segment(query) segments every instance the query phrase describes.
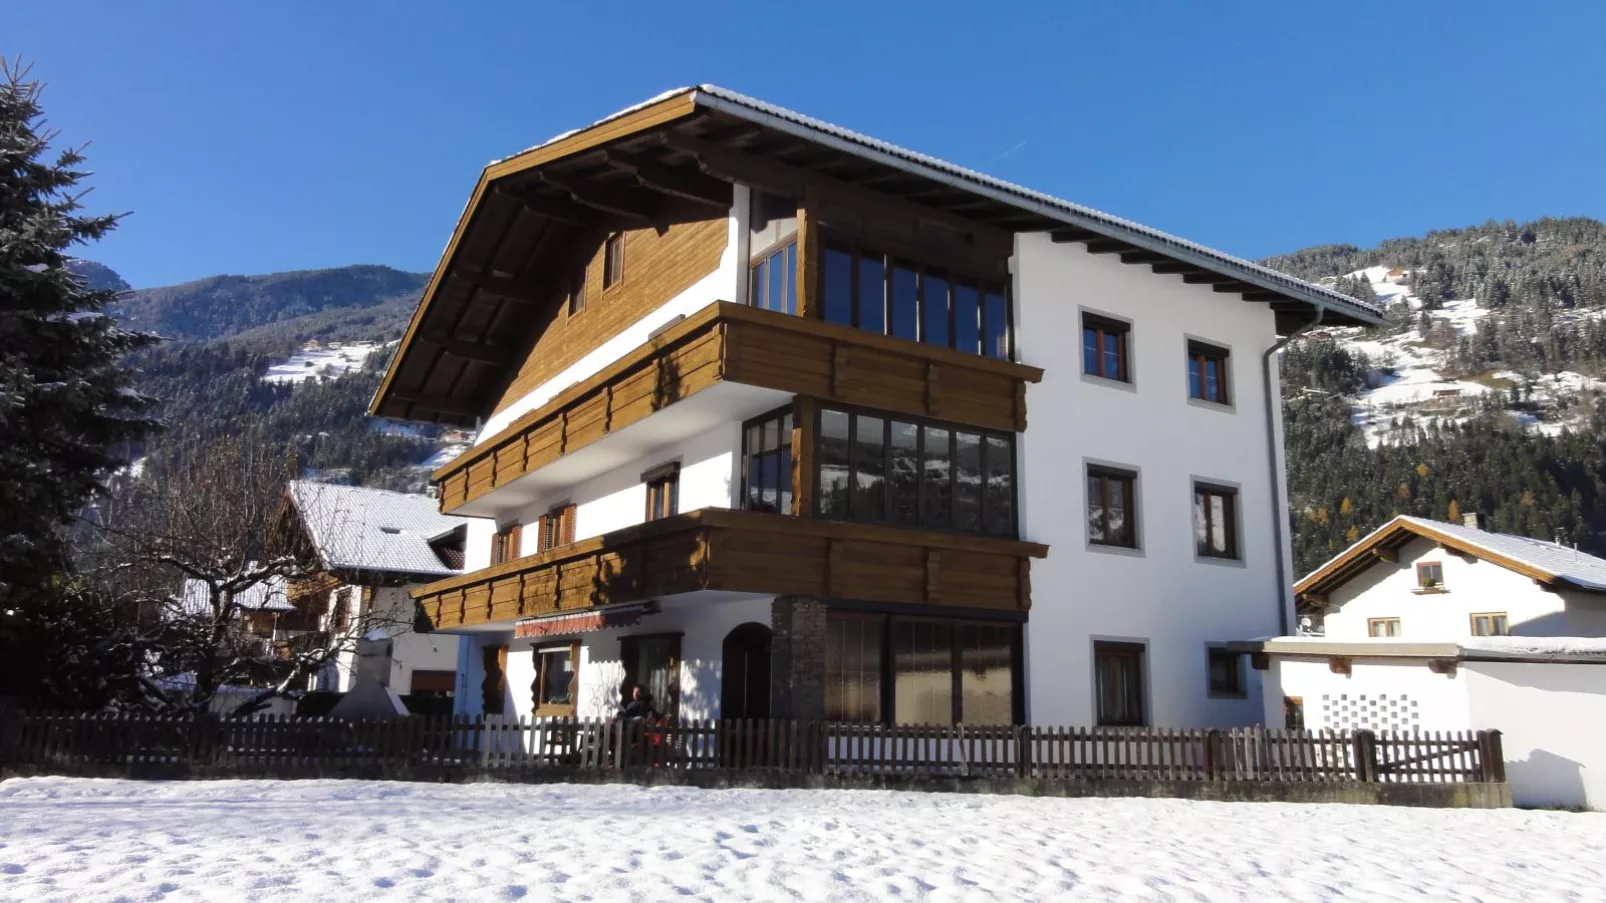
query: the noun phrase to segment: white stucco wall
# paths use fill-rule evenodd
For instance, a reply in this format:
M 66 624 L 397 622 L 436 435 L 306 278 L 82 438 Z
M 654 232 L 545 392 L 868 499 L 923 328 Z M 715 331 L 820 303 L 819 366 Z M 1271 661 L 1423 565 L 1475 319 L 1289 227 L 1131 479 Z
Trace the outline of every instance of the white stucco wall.
M 1352 659 L 1350 675 L 1333 674 L 1326 659 L 1292 659 L 1273 656 L 1266 680 L 1264 723 L 1274 727 L 1284 727 L 1283 697 L 1297 697 L 1303 701 L 1306 729 L 1462 731 L 1470 728 L 1467 680 L 1459 669 L 1453 674 L 1434 674 L 1423 660 Z
M 1467 662 L 1462 667 L 1470 701 L 1470 726 L 1477 729 L 1499 729 L 1514 801 L 1519 805 L 1606 808 L 1606 664 Z
M 1146 642 L 1150 723 L 1165 726 L 1230 726 L 1259 720 L 1258 673 L 1247 669 L 1251 696 L 1240 700 L 1207 698 L 1207 644 L 1279 632 L 1279 606 L 1291 604 L 1277 577 L 1275 556 L 1289 554 L 1275 539 L 1272 522 L 1274 484 L 1268 450 L 1260 357 L 1277 340 L 1271 308 L 1119 261 L 1115 255 L 1090 255 L 1081 244 L 1054 244 L 1046 234 L 1018 235 L 1014 268 L 1020 360 L 1046 369 L 1043 381 L 1027 389 L 1029 428 L 1020 438 L 1022 536 L 1052 546 L 1048 559 L 1032 563 L 1033 605 L 1027 630 L 1029 718 L 1037 724 L 1091 724 L 1094 720 L 1092 648 L 1095 637 Z M 1139 552 L 1090 547 L 1085 522 L 1085 466 L 1089 461 L 1138 470 Z M 1238 486 L 1241 562 L 1224 563 L 1195 557 L 1191 488 L 1195 479 Z M 1129 339 L 1131 386 L 1083 376 L 1080 355 L 1082 310 L 1132 321 Z M 1229 408 L 1189 400 L 1185 354 L 1190 337 L 1229 348 Z
M 1606 636 L 1606 599 L 1572 592 L 1557 593 L 1544 590 L 1530 578 L 1488 561 L 1466 559 L 1436 546 L 1431 540 L 1416 538 L 1398 550 L 1398 562 L 1377 561 L 1331 593 L 1324 623 L 1326 636 L 1333 640 L 1367 639 L 1369 619 L 1399 617 L 1402 638 L 1417 641 L 1453 641 L 1470 637 L 1472 613 L 1507 613 L 1511 635 L 1546 636 Z M 1444 576 L 1444 592 L 1419 592 L 1415 565 L 1424 562 L 1440 562 Z
M 681 604 L 669 603 L 662 612 L 647 616 L 638 625 L 578 635 L 582 643 L 578 690 L 578 717 L 607 719 L 617 712 L 623 675 L 620 639 L 627 636 L 666 633 L 681 633 L 680 698 L 679 714 L 682 719 L 719 718 L 723 640 L 734 627 L 750 622 L 770 625 L 771 596 L 717 602 L 688 600 Z M 506 714 L 528 717 L 533 714 L 534 649 L 568 644 L 571 637 L 514 641 L 509 633 L 482 633 L 461 638 L 470 652 L 464 656 L 456 709 L 463 714 L 479 714 L 482 708 L 483 659 L 479 646 L 509 644 Z
M 459 644 L 457 637 L 443 634 L 419 634 L 412 630 L 414 603 L 408 592 L 415 586 L 382 586 L 373 588 L 372 609 L 376 618 L 389 622 L 383 629 L 392 642 L 386 685 L 403 696 L 411 692 L 411 677 L 414 670 L 456 671 Z M 319 689 L 346 692 L 350 690 L 358 671 L 358 654 L 355 650 L 339 655 L 329 681 L 320 680 Z M 348 605 L 355 607 L 360 604 L 361 587 L 347 585 L 338 590 L 349 594 Z

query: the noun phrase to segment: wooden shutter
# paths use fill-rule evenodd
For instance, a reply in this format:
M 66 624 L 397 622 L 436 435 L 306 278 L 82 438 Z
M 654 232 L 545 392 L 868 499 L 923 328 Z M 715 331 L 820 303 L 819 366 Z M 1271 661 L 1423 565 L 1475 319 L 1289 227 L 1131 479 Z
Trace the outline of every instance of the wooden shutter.
M 482 647 L 484 678 L 482 682 L 482 707 L 485 715 L 500 715 L 504 713 L 506 689 L 506 663 L 508 647 L 504 645 Z
M 537 525 L 537 552 L 544 552 L 550 550 L 552 546 L 550 539 L 548 523 L 549 519 L 549 515 L 542 515 L 538 518 Z
M 510 528 L 508 545 L 507 560 L 515 559 L 522 556 L 522 524 L 515 524 Z
M 563 544 L 569 544 L 575 542 L 575 519 L 576 507 L 572 504 L 567 504 L 559 512 L 561 537 L 559 541 Z

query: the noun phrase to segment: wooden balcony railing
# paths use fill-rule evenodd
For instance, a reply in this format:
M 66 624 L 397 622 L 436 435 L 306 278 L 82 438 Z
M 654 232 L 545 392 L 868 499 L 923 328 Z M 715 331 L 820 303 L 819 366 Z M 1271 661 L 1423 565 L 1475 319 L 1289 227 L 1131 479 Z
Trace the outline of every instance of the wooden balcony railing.
M 443 511 L 449 512 L 563 456 L 724 380 L 821 399 L 1012 432 L 1026 429 L 1025 385 L 1042 379 L 1041 369 L 872 334 L 849 327 L 718 301 L 679 322 L 591 378 L 574 385 L 434 473 Z
M 778 595 L 796 594 L 897 603 L 1022 610 L 1030 607 L 1029 560 L 1046 556 L 1048 547 L 1034 543 L 720 509 L 703 509 L 595 537 L 421 587 L 411 593 L 437 630 L 592 608 L 705 589 Z

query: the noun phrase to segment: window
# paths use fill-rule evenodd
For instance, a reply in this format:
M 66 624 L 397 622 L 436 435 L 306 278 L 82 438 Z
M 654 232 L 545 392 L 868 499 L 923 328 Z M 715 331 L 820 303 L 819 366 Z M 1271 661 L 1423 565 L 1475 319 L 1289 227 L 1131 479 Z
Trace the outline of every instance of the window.
M 678 713 L 678 677 L 681 638 L 679 634 L 658 634 L 625 637 L 620 640 L 622 661 L 625 673 L 624 698 L 628 700 L 631 687 L 639 685 L 651 696 L 653 706 L 659 712 L 673 719 Z
M 670 517 L 678 513 L 679 462 L 673 462 L 643 473 L 642 480 L 647 485 L 646 520 L 652 521 Z
M 574 542 L 575 530 L 576 506 L 571 503 L 566 503 L 554 507 L 538 520 L 538 551 L 543 552 Z
M 1090 542 L 1097 545 L 1131 548 L 1137 548 L 1135 492 L 1136 473 L 1098 466 L 1089 466 L 1087 472 L 1087 517 Z
M 821 283 L 823 316 L 827 321 L 928 344 L 1001 359 L 1011 359 L 1012 350 L 1009 305 L 1003 283 L 975 278 L 835 240 L 826 243 Z
M 491 565 L 497 565 L 520 557 L 522 526 L 518 524 L 513 524 L 499 529 L 492 539 L 491 556 Z
M 1284 727 L 1291 730 L 1305 730 L 1304 710 L 1302 697 L 1284 697 Z
M 828 720 L 909 724 L 1010 724 L 1016 721 L 1019 625 L 1009 622 L 876 615 L 831 611 L 827 621 L 826 677 L 826 716 Z
M 1443 568 L 1441 562 L 1421 562 L 1416 565 L 1417 584 L 1421 590 L 1441 590 L 1444 586 Z
M 1238 559 L 1238 552 L 1236 530 L 1236 490 L 1203 484 L 1194 484 L 1194 522 L 1196 538 L 1196 551 L 1199 556 L 1224 559 Z
M 1397 637 L 1401 636 L 1400 618 L 1370 618 L 1368 622 L 1368 636 L 1375 638 Z
M 1471 631 L 1473 636 L 1509 636 L 1508 617 L 1507 613 L 1482 613 L 1471 615 Z
M 920 420 L 885 417 L 863 412 L 821 409 L 818 441 L 819 493 L 816 511 L 821 518 L 1010 537 L 1016 536 L 1013 435 L 943 425 Z
M 797 246 L 794 240 L 755 261 L 752 266 L 749 299 L 750 306 L 791 314 L 796 314 L 796 266 Z
M 1119 642 L 1096 641 L 1094 647 L 1096 710 L 1097 724 L 1101 726 L 1141 726 L 1145 724 L 1143 671 L 1145 650 L 1142 644 Z
M 568 315 L 572 317 L 584 311 L 586 299 L 584 274 L 582 273 L 571 288 L 567 297 Z
M 610 288 L 622 281 L 623 275 L 624 234 L 615 232 L 606 239 L 604 246 L 603 275 L 602 285 L 604 289 Z
M 1190 396 L 1195 399 L 1221 404 L 1230 404 L 1227 372 L 1229 355 L 1228 350 L 1191 340 L 1188 344 L 1188 367 Z
M 1116 381 L 1129 382 L 1128 361 L 1128 338 L 1130 324 L 1097 315 L 1083 313 L 1083 367 L 1086 374 Z
M 577 691 L 577 663 L 579 655 L 580 643 L 574 642 L 563 646 L 538 648 L 534 650 L 536 677 L 532 688 L 535 696 L 535 716 L 571 716 L 575 714 Z
M 743 504 L 746 510 L 772 513 L 791 514 L 793 505 L 792 458 L 793 421 L 790 407 L 785 407 L 744 424 Z
M 1243 698 L 1247 695 L 1244 678 L 1243 663 L 1244 655 L 1224 648 L 1212 647 L 1208 649 L 1208 695 L 1212 697 Z

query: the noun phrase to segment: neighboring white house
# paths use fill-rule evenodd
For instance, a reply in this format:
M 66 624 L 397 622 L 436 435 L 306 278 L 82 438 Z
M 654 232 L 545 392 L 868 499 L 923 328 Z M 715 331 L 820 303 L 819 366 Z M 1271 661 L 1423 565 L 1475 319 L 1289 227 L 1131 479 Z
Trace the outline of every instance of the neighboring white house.
M 367 674 L 399 695 L 447 697 L 456 693 L 458 637 L 414 632 L 415 614 L 409 588 L 461 572 L 463 541 L 471 518 L 442 515 L 432 497 L 376 489 L 293 480 L 287 492 L 297 516 L 328 572 L 327 603 L 320 614 L 324 628 L 343 628 L 350 618 L 369 613 L 381 624 L 380 635 L 369 638 L 315 681 L 319 690 L 348 691 L 358 675 Z
M 1301 608 L 1322 621 L 1323 634 L 1282 637 L 1233 645 L 1251 654 L 1256 668 L 1265 672 L 1265 722 L 1313 729 L 1425 731 L 1500 730 L 1514 799 L 1518 804 L 1606 807 L 1606 638 L 1606 561 L 1557 544 L 1460 525 L 1404 516 L 1395 518 L 1296 584 Z
M 607 717 L 627 684 L 643 685 L 681 718 L 790 716 L 853 721 L 1228 726 L 1259 720 L 1259 679 L 1228 641 L 1290 630 L 1293 616 L 1276 353 L 1288 337 L 1316 324 L 1379 324 L 1377 308 L 1199 245 L 711 86 L 672 92 L 487 168 L 370 410 L 380 416 L 482 426 L 473 449 L 435 473 L 444 510 L 479 516 L 468 530 L 466 573 L 414 593 L 440 628 L 462 634 L 460 712 Z

